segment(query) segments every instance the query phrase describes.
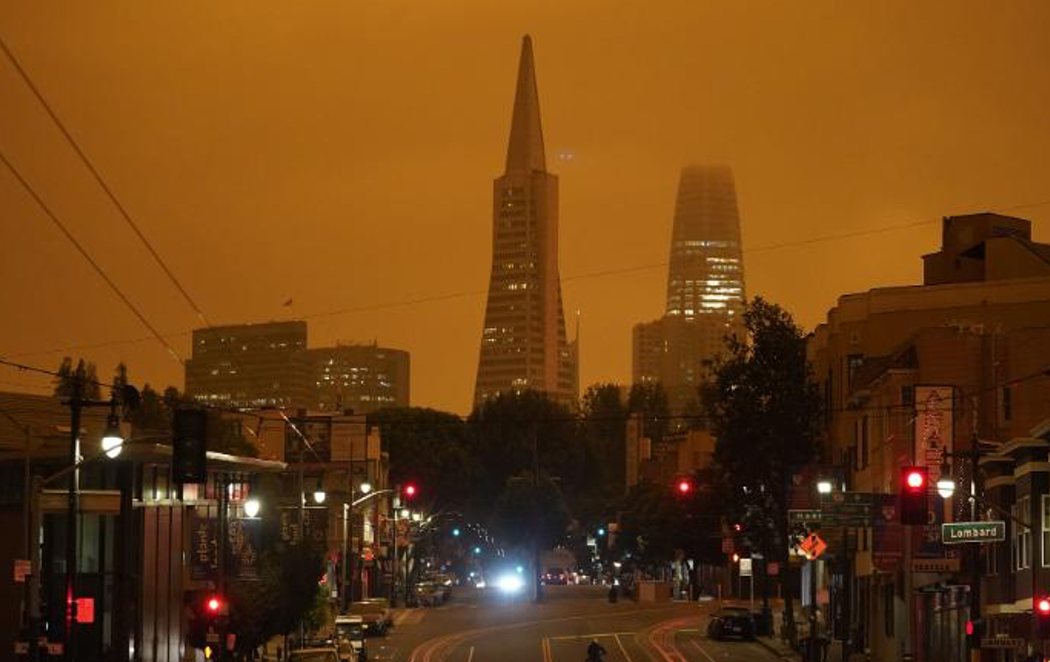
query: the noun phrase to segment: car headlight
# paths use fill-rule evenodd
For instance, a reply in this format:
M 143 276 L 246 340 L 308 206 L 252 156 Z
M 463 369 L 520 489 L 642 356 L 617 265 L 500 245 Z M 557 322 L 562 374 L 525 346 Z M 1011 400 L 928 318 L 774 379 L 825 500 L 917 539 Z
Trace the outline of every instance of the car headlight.
M 521 591 L 524 587 L 524 580 L 518 574 L 509 574 L 499 577 L 497 584 L 500 590 L 505 593 L 515 593 Z

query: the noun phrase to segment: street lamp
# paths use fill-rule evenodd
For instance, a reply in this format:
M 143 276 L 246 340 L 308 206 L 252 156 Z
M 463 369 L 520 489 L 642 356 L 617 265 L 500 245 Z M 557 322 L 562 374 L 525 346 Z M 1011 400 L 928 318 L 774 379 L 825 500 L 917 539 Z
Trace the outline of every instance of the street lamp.
M 831 480 L 826 478 L 818 480 L 817 485 L 816 484 L 818 493 L 822 495 L 826 495 L 831 493 L 833 489 L 833 485 Z
M 257 517 L 261 507 L 260 501 L 257 498 L 253 497 L 244 502 L 243 507 L 245 515 L 249 518 L 253 518 Z
M 326 493 L 323 488 L 321 481 L 319 478 L 315 490 L 313 493 L 313 499 L 315 503 L 319 505 L 324 503 L 326 499 Z
M 361 494 L 366 494 L 370 493 L 372 489 L 372 485 L 368 481 L 360 483 L 358 490 Z
M 940 475 L 936 483 L 936 488 L 938 493 L 942 498 L 947 499 L 952 496 L 956 488 L 955 482 L 951 477 L 951 470 L 949 465 L 943 464 L 940 470 Z
M 119 427 L 119 419 L 114 410 L 107 419 L 107 426 L 101 440 L 101 448 L 107 457 L 114 459 L 120 455 L 123 449 L 124 439 Z

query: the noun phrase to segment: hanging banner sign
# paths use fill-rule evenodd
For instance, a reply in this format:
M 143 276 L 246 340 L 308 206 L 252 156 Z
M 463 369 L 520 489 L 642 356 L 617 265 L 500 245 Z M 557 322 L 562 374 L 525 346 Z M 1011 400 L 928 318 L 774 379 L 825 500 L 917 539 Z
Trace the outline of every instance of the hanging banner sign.
M 237 579 L 248 580 L 259 579 L 258 562 L 261 539 L 261 520 L 256 518 L 230 520 L 228 529 L 228 546 L 229 574 Z
M 917 464 L 928 469 L 930 483 L 935 485 L 940 476 L 940 470 L 946 459 L 946 454 L 953 450 L 953 402 L 954 392 L 952 386 L 916 386 L 914 392 L 916 413 L 914 434 L 915 444 L 915 459 Z
M 191 521 L 190 578 L 195 581 L 216 579 L 218 570 L 218 533 L 216 520 L 208 518 L 206 510 L 194 509 Z

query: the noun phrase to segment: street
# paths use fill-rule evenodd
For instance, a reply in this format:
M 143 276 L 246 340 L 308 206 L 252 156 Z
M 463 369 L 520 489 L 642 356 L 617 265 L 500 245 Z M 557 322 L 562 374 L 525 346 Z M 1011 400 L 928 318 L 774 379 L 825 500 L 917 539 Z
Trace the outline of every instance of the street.
M 711 640 L 704 634 L 709 614 L 718 607 L 716 603 L 671 603 L 642 605 L 629 601 L 608 604 L 603 587 L 565 586 L 546 588 L 546 600 L 537 606 L 524 597 L 508 598 L 492 591 L 458 588 L 449 603 L 440 607 L 410 609 L 399 612 L 389 636 L 368 640 L 369 659 L 396 662 L 484 662 L 490 660 L 509 662 L 541 660 L 545 662 L 581 662 L 586 659 L 586 647 L 595 638 L 606 651 L 606 662 L 641 662 L 651 660 L 674 662 L 770 662 L 778 658 L 757 642 Z

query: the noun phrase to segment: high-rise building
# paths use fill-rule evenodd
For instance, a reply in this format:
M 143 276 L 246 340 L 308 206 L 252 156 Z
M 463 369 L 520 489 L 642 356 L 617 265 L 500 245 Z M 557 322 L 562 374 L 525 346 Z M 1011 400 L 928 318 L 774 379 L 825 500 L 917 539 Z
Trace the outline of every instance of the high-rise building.
M 312 405 L 309 365 L 306 352 L 307 326 L 305 321 L 289 321 L 209 327 L 194 330 L 192 354 L 185 367 L 185 393 L 199 401 L 243 408 L 269 406 L 292 408 L 305 408 Z
M 409 406 L 410 357 L 407 351 L 370 345 L 339 345 L 335 347 L 307 349 L 307 324 L 304 320 L 201 328 L 193 331 L 193 352 L 185 367 L 185 389 L 187 395 L 199 401 L 237 408 L 273 407 L 328 412 L 342 412 L 349 410 L 362 414 L 387 406 Z
M 558 178 L 546 170 L 539 104 L 531 39 L 526 35 L 522 45 L 505 171 L 493 184 L 493 243 L 491 271 L 475 391 L 475 404 L 502 393 L 539 390 L 562 402 L 575 402 L 577 395 L 576 348 L 567 342 L 558 268 Z
M 675 209 L 667 286 L 665 315 L 660 319 L 635 325 L 633 332 L 633 377 L 635 382 L 659 381 L 667 391 L 672 411 L 681 412 L 691 409 L 697 400 L 697 390 L 715 357 L 723 350 L 725 336 L 741 329 L 745 296 L 739 216 L 732 171 L 726 166 L 693 166 L 681 170 Z
M 409 407 L 410 352 L 370 344 L 366 345 L 342 345 L 308 350 L 312 374 L 312 385 L 315 390 L 315 405 L 319 410 L 333 412 L 352 410 L 356 413 L 368 413 L 384 407 Z

